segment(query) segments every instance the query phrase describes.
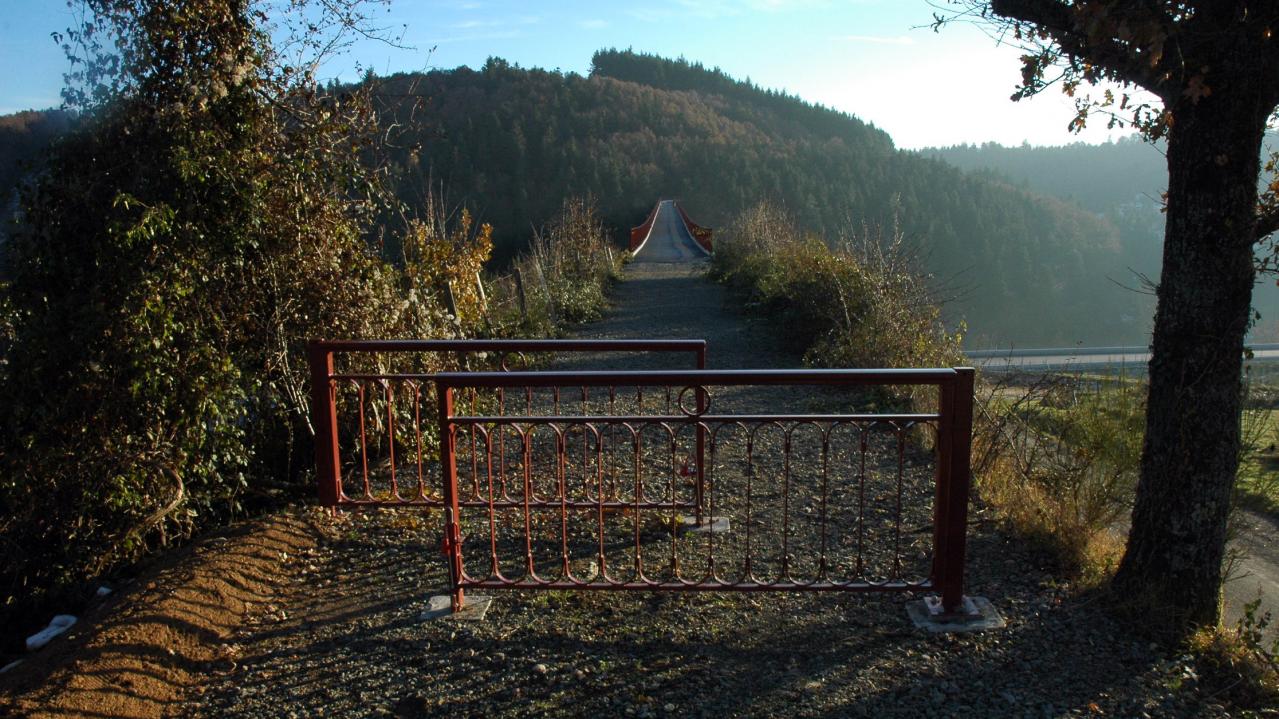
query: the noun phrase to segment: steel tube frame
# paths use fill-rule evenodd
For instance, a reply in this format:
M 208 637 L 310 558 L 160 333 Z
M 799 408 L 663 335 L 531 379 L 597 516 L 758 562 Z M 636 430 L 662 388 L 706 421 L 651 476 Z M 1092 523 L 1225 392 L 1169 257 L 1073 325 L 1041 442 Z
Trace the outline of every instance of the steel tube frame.
M 308 341 L 307 350 L 311 384 L 310 413 L 314 431 L 318 496 L 320 504 L 335 510 L 339 508 L 427 507 L 441 506 L 440 502 L 420 498 L 389 501 L 350 498 L 342 490 L 339 432 L 337 409 L 337 381 L 393 382 L 398 381 L 435 382 L 435 375 L 419 373 L 336 373 L 335 357 L 339 354 L 414 353 L 460 353 L 466 355 L 482 352 L 492 352 L 500 355 L 517 353 L 592 352 L 634 352 L 689 353 L 694 355 L 696 369 L 705 370 L 708 346 L 705 340 L 673 339 L 558 340 L 538 339 L 450 340 L 316 340 Z M 697 450 L 697 502 L 702 501 L 704 474 L 704 445 L 700 429 Z M 698 396 L 698 411 L 704 409 L 704 396 Z M 701 504 L 695 509 L 700 519 Z
M 648 580 L 627 582 L 569 579 L 508 581 L 501 579 L 470 579 L 466 574 L 460 549 L 460 509 L 455 501 L 446 515 L 449 569 L 454 606 L 461 607 L 465 587 L 540 589 L 726 591 L 940 591 L 943 613 L 956 615 L 964 613 L 964 570 L 972 427 L 974 369 L 965 367 L 952 369 L 681 371 L 633 372 L 443 373 L 434 376 L 441 399 L 439 420 L 442 444 L 455 441 L 457 428 L 501 424 L 645 422 L 696 423 L 700 451 L 708 422 L 752 419 L 763 422 L 789 418 L 801 421 L 937 421 L 938 434 L 931 576 L 921 583 L 856 581 L 841 583 L 826 581 L 726 582 L 719 579 L 665 582 Z M 456 389 L 526 387 L 572 387 L 595 386 L 649 387 L 656 386 L 696 388 L 698 401 L 695 412 L 665 417 L 540 416 L 536 417 L 458 417 L 452 411 L 452 394 Z M 892 415 L 704 415 L 708 385 L 826 385 L 830 386 L 937 385 L 939 412 Z M 450 466 L 444 471 L 450 497 L 457 497 L 457 472 L 452 465 L 450 444 Z M 570 505 L 566 495 L 560 495 L 561 522 Z M 703 463 L 699 461 L 698 491 L 701 496 Z M 497 505 L 491 500 L 476 504 L 493 510 Z M 638 503 L 619 503 L 631 509 L 642 509 Z M 595 508 L 597 503 L 583 502 L 581 509 Z M 598 507 L 603 511 L 602 493 Z

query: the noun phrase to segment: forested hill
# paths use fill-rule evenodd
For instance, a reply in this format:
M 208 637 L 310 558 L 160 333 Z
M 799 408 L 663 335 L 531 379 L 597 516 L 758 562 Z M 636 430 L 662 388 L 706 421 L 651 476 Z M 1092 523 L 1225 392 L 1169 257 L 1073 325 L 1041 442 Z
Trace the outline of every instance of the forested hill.
M 984 174 L 1030 190 L 1062 199 L 1095 214 L 1114 226 L 1119 232 L 1122 266 L 1151 278 L 1158 278 L 1162 260 L 1164 221 L 1161 196 L 1167 185 L 1167 169 L 1162 145 L 1154 146 L 1134 136 L 1099 145 L 1079 143 L 1061 146 L 1004 146 L 994 143 L 919 150 L 921 156 L 940 159 L 967 171 Z M 1279 341 L 1279 289 L 1271 276 L 1259 276 L 1253 293 L 1253 307 L 1260 315 L 1250 334 L 1254 341 Z M 1279 146 L 1279 135 L 1271 134 L 1266 139 L 1263 160 L 1270 149 Z
M 17 196 L 16 190 L 22 177 L 37 165 L 43 152 L 56 138 L 64 133 L 72 126 L 74 119 L 69 113 L 56 110 L 26 111 L 0 117 L 0 243 L 9 231 L 9 220 L 16 208 Z
M 945 161 L 967 171 L 994 171 L 1014 184 L 1045 194 L 1069 200 L 1092 212 L 1105 215 L 1117 207 L 1137 205 L 1160 205 L 1160 195 L 1167 184 L 1167 171 L 1162 147 L 1154 146 L 1134 136 L 1098 145 L 1080 143 L 1058 146 L 1005 146 L 995 143 L 923 149 L 919 154 Z
M 466 204 L 495 226 L 499 253 L 508 255 L 525 244 L 531 229 L 549 218 L 564 195 L 593 193 L 607 221 L 620 231 L 640 220 L 658 197 L 679 197 L 699 223 L 720 227 L 743 209 L 767 199 L 782 203 L 801 225 L 835 240 L 868 223 L 890 223 L 895 212 L 946 293 L 959 295 L 948 305 L 951 320 L 967 319 L 975 345 L 997 340 L 1019 344 L 1142 341 L 1147 326 L 1137 297 L 1110 281 L 1124 272 L 1115 226 L 1078 208 L 992 178 L 967 174 L 947 163 L 896 150 L 887 134 L 853 117 L 741 82 L 695 64 L 618 51 L 597 52 L 590 77 L 517 67 L 493 58 L 480 71 L 466 68 L 372 80 L 392 105 L 385 119 L 406 129 L 398 144 L 407 148 L 395 163 L 407 199 L 422 195 L 432 183 L 444 186 L 449 204 Z
M 619 241 L 660 197 L 679 197 L 698 223 L 721 227 L 741 211 L 766 199 L 783 205 L 799 224 L 835 242 L 867 224 L 889 224 L 897 217 L 948 301 L 947 314 L 952 324 L 968 321 L 971 348 L 991 344 L 1143 343 L 1148 324 L 1149 300 L 1116 284 L 1132 284 L 1120 232 L 1112 220 L 987 172 L 968 173 L 945 161 L 895 149 L 888 134 L 849 115 L 755 86 L 693 63 L 611 50 L 595 54 L 590 76 L 520 68 L 493 58 L 484 67 L 366 79 L 383 101 L 382 117 L 393 141 L 389 168 L 405 201 L 418 206 L 432 188 L 449 208 L 464 205 L 495 228 L 496 261 L 501 264 L 526 245 L 534 229 L 552 217 L 565 196 L 592 194 Z M 382 246 L 393 259 L 399 253 L 393 239 Z M 16 134 L 7 147 L 26 145 Z
M 0 188 L 8 189 L 16 185 L 21 175 L 37 157 L 56 137 L 66 132 L 73 122 L 73 117 L 67 112 L 55 110 L 26 111 L 0 117 Z

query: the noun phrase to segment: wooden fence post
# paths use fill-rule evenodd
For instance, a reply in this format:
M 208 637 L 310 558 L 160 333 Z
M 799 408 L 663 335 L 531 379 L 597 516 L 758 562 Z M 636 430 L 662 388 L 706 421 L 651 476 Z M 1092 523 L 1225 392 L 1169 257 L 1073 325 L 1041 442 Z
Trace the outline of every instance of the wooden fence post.
M 481 276 L 479 272 L 475 272 L 475 278 L 478 295 L 482 306 L 487 311 L 487 297 L 483 285 Z
M 460 326 L 460 318 L 451 281 L 446 281 L 445 286 L 445 295 L 446 309 L 453 318 L 454 323 Z
M 521 270 L 517 267 L 514 271 L 514 277 L 519 305 L 521 319 L 526 322 L 528 318 L 526 297 L 523 279 Z
M 547 300 L 548 306 L 548 313 L 553 324 L 558 324 L 554 298 L 551 293 L 550 289 L 540 262 L 534 257 L 533 265 Z

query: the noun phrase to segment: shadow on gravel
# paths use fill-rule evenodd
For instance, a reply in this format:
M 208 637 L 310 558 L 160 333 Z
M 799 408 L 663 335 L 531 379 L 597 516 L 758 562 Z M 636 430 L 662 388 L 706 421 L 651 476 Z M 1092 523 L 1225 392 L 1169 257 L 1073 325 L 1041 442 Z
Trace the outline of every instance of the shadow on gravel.
M 978 531 L 971 546 L 977 591 L 996 602 L 1010 624 L 1006 630 L 974 635 L 929 635 L 909 625 L 901 597 L 857 595 L 677 594 L 602 592 L 498 592 L 486 621 L 419 620 L 428 595 L 444 584 L 443 563 L 426 550 L 430 545 L 375 516 L 360 521 L 366 540 L 336 542 L 316 576 L 349 576 L 349 583 L 310 588 L 306 619 L 291 618 L 285 626 L 257 626 L 236 640 L 258 649 L 187 709 L 195 716 L 473 716 L 480 717 L 563 716 L 674 717 L 775 716 L 829 717 L 1010 716 L 1048 717 L 1102 712 L 1127 716 L 1214 715 L 1152 651 L 1097 608 L 1062 598 L 1024 549 L 994 533 Z

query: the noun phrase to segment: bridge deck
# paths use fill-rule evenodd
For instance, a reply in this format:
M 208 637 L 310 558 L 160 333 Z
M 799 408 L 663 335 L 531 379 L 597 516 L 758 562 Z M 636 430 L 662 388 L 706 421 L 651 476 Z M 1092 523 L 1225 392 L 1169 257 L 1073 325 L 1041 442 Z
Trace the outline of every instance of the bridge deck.
M 660 203 L 658 212 L 647 240 L 637 249 L 634 261 L 638 263 L 686 263 L 705 259 L 707 255 L 690 235 L 671 200 L 665 200 Z

